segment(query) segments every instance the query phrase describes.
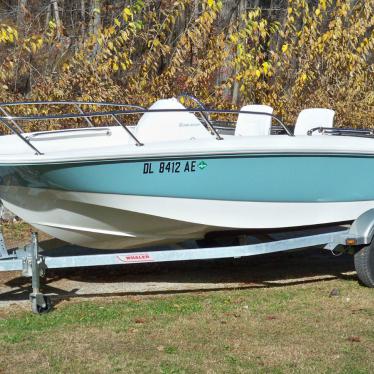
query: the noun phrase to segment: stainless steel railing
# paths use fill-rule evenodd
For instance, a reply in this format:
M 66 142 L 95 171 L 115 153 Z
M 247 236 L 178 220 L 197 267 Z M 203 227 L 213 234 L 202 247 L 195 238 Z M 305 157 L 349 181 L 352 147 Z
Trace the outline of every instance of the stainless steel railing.
M 275 120 L 278 125 L 282 127 L 285 133 L 289 136 L 294 136 L 280 119 L 272 114 L 264 112 L 260 112 L 233 110 L 209 109 L 201 105 L 197 108 L 175 109 L 147 109 L 141 106 L 117 103 L 78 101 L 30 101 L 26 102 L 0 103 L 0 110 L 4 115 L 0 117 L 0 122 L 21 139 L 29 147 L 38 155 L 42 154 L 31 142 L 33 136 L 25 136 L 20 122 L 31 121 L 63 120 L 68 119 L 77 119 L 81 118 L 86 121 L 89 127 L 94 127 L 92 120 L 95 118 L 110 117 L 117 125 L 121 125 L 138 146 L 143 146 L 143 144 L 133 133 L 118 117 L 128 115 L 141 115 L 145 113 L 168 113 L 183 112 L 196 113 L 200 114 L 205 121 L 207 129 L 215 136 L 217 140 L 224 140 L 215 128 L 210 119 L 209 114 L 223 114 L 230 115 L 247 114 L 263 116 L 268 116 Z M 50 114 L 36 115 L 12 115 L 9 108 L 29 105 L 64 106 L 66 105 L 74 107 L 79 113 Z M 113 107 L 117 110 L 93 111 L 88 112 L 82 110 L 81 106 Z M 90 131 L 90 129 L 80 129 L 83 131 Z M 60 132 L 65 130 L 56 130 Z
M 34 121 L 41 120 L 39 121 L 54 119 L 54 120 L 72 118 L 82 118 L 85 120 L 89 127 L 95 127 L 91 120 L 92 113 L 85 113 L 80 106 L 87 105 L 103 107 L 107 106 L 119 108 L 130 108 L 145 111 L 145 108 L 137 105 L 133 105 L 118 103 L 101 102 L 81 101 L 25 101 L 23 102 L 16 102 L 0 103 L 0 111 L 5 115 L 0 117 L 0 122 L 3 124 L 39 155 L 43 154 L 37 148 L 30 143 L 31 137 L 22 135 L 23 131 L 18 121 Z M 72 114 L 64 115 L 59 114 L 55 115 L 29 116 L 31 118 L 26 118 L 27 116 L 15 116 L 11 114 L 8 107 L 32 106 L 34 105 L 39 106 L 45 105 L 46 106 L 66 106 L 66 105 L 74 107 L 80 113 L 77 115 Z M 112 111 L 102 112 L 101 118 L 110 115 L 114 119 L 117 124 L 122 125 L 125 129 L 136 142 L 137 145 L 142 145 L 133 135 L 128 128 L 117 119 L 115 115 L 111 115 Z
M 79 128 L 67 129 L 48 131 L 38 132 L 30 134 L 25 137 L 26 140 L 35 140 L 35 138 L 45 135 L 58 134 L 65 134 L 71 132 L 71 133 L 88 132 L 104 132 L 106 136 L 107 135 L 111 135 L 111 131 L 110 127 L 95 127 L 91 128 Z
M 317 132 L 321 134 L 332 135 L 348 136 L 365 137 L 374 137 L 374 130 L 372 129 L 365 129 L 345 128 L 341 128 L 321 127 L 317 127 L 310 129 L 307 133 L 307 135 L 313 135 L 314 132 Z

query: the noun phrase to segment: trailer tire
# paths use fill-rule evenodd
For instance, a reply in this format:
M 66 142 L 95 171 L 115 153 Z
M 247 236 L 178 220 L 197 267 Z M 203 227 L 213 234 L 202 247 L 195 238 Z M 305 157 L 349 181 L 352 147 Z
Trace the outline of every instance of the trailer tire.
M 32 304 L 32 312 L 35 314 L 44 314 L 50 312 L 52 309 L 52 305 L 51 298 L 48 296 L 43 295 L 44 304 L 46 305 L 42 306 L 37 303 L 37 299 L 35 298 L 31 300 Z
M 359 251 L 355 253 L 354 258 L 354 263 L 355 267 L 360 283 L 370 288 L 374 288 L 374 241 L 372 243 L 366 246 L 362 247 Z

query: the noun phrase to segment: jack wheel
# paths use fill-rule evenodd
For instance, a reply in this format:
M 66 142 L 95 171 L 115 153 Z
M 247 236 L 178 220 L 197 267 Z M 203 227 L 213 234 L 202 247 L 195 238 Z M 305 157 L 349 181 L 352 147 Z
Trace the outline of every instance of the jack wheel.
M 37 301 L 37 298 L 33 298 L 31 301 L 32 305 L 32 312 L 35 314 L 44 314 L 49 312 L 52 308 L 52 303 L 50 297 L 46 296 L 43 295 L 42 298 L 43 298 L 43 302 L 41 306 Z
M 374 241 L 367 246 L 362 247 L 359 251 L 355 253 L 354 257 L 354 261 L 355 267 L 360 283 L 370 288 L 374 288 Z

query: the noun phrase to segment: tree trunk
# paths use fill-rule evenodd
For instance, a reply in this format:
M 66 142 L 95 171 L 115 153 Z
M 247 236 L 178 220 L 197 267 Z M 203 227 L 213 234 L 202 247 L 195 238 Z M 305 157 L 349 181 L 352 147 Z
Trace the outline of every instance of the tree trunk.
M 59 11 L 58 1 L 56 0 L 51 1 L 53 9 L 53 14 L 54 20 L 56 24 L 56 37 L 59 38 L 61 37 L 62 31 L 62 26 Z
M 86 11 L 85 4 L 85 0 L 81 0 L 80 4 L 81 22 L 81 34 L 83 40 L 85 36 L 85 17 Z
M 101 24 L 101 0 L 92 0 L 91 3 L 91 14 L 90 25 L 89 30 L 91 34 L 97 35 L 99 29 Z
M 27 10 L 26 6 L 27 4 L 27 0 L 18 0 L 18 6 L 17 19 L 17 23 L 18 29 L 24 32 L 25 24 L 25 17 Z
M 97 36 L 101 25 L 101 0 L 91 0 L 91 16 L 89 28 L 90 34 L 93 35 Z M 91 60 L 93 61 L 98 52 L 100 48 L 100 46 L 98 42 L 96 42 L 95 46 L 93 49 L 91 56 Z
M 48 4 L 47 7 L 46 19 L 45 24 L 45 29 L 47 30 L 49 27 L 49 23 L 51 19 L 51 4 Z
M 232 99 L 232 103 L 233 105 L 237 105 L 239 101 L 239 91 L 240 85 L 238 81 L 236 79 L 234 82 L 233 88 Z M 245 0 L 240 0 L 240 2 L 238 8 L 237 18 L 240 19 L 241 14 L 245 12 L 246 10 L 247 1 Z M 235 71 L 234 76 L 236 76 L 238 72 L 236 67 Z
M 195 22 L 199 16 L 199 0 L 194 0 L 192 7 L 192 18 Z M 195 61 L 195 56 L 197 56 L 197 51 L 198 51 L 197 47 L 193 44 L 191 46 L 191 56 L 190 65 L 193 66 Z

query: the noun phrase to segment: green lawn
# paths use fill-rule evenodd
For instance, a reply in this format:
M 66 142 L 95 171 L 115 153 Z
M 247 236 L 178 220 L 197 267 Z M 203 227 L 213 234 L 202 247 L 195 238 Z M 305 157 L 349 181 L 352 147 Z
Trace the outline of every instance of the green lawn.
M 90 301 L 75 300 L 62 302 L 48 315 L 36 316 L 20 308 L 8 309 L 0 315 L 0 372 L 9 373 L 217 373 L 329 373 L 374 373 L 374 290 L 359 286 L 356 280 L 333 280 L 302 284 L 295 286 L 278 286 L 266 288 L 195 293 L 158 297 L 97 298 Z M 339 288 L 339 296 L 328 297 L 332 288 Z

